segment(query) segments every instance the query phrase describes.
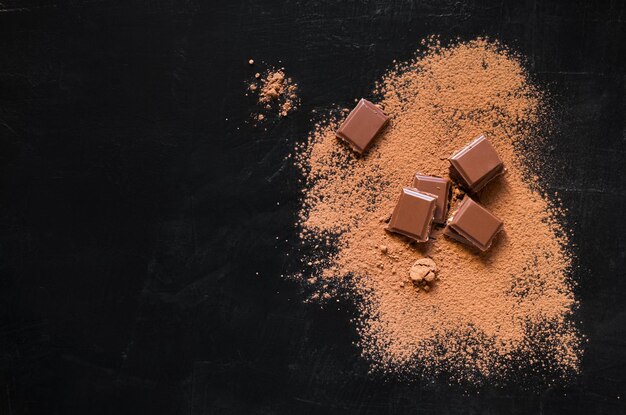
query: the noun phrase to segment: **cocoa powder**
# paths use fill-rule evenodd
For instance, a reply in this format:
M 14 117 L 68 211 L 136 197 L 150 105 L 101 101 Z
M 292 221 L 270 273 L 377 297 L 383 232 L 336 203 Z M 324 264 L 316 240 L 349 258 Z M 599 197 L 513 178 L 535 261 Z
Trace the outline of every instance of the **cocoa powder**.
M 263 121 L 269 115 L 274 113 L 279 117 L 285 117 L 299 106 L 299 100 L 297 94 L 298 87 L 293 80 L 285 75 L 284 69 L 269 69 L 263 76 L 259 73 L 255 74 L 254 79 L 248 86 L 248 92 L 259 94 L 257 100 L 261 111 L 253 117 L 258 121 Z
M 381 79 L 372 94 L 392 119 L 390 124 L 364 156 L 358 156 L 334 136 L 339 121 L 347 114 L 345 110 L 318 123 L 306 143 L 296 149 L 296 165 L 304 176 L 303 200 L 299 220 L 301 242 L 315 253 L 302 261 L 311 265 L 303 276 L 316 288 L 312 298 L 322 300 L 336 293 L 332 287 L 342 286 L 353 295 L 362 316 L 356 323 L 362 352 L 374 369 L 388 373 L 446 373 L 454 380 L 473 380 L 506 378 L 515 370 L 543 371 L 549 379 L 566 377 L 579 371 L 582 337 L 571 320 L 576 303 L 568 276 L 571 260 L 567 250 L 568 239 L 558 220 L 565 213 L 548 203 L 533 172 L 542 163 L 541 130 L 550 120 L 543 93 L 530 81 L 519 57 L 498 43 L 482 39 L 443 46 L 433 39 L 413 61 L 397 65 Z M 489 251 L 482 254 L 443 236 L 436 228 L 429 242 L 419 245 L 384 230 L 400 189 L 410 184 L 415 172 L 445 177 L 448 173 L 447 157 L 482 133 L 488 137 L 507 167 L 507 172 L 479 193 L 480 202 L 504 221 L 504 228 Z M 436 265 L 436 280 L 422 289 L 412 282 L 422 276 L 410 271 L 415 261 L 429 257 Z M 462 198 L 461 190 L 454 188 L 453 202 Z

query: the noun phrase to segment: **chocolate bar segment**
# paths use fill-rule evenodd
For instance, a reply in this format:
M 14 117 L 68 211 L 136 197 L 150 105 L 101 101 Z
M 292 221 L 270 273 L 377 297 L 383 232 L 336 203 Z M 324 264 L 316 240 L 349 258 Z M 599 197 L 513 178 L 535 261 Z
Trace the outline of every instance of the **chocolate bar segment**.
M 446 222 L 449 203 L 449 197 L 451 186 L 450 179 L 431 176 L 427 176 L 416 174 L 413 181 L 412 187 L 417 189 L 422 192 L 437 196 L 437 205 L 434 217 L 434 222 L 442 224 Z
M 361 155 L 366 150 L 376 136 L 388 122 L 389 118 L 380 108 L 365 99 L 361 99 L 354 109 L 350 113 L 337 131 L 336 136 L 344 140 L 356 151 Z
M 487 251 L 492 244 L 494 239 L 503 226 L 502 222 L 484 207 L 466 195 L 450 220 L 444 232 L 445 235 L 468 245 L 473 246 L 482 251 Z
M 405 187 L 402 191 L 389 223 L 387 230 L 401 234 L 411 238 L 419 242 L 426 242 L 429 237 L 430 230 L 436 207 L 436 196 L 425 194 L 414 189 Z
M 499 175 L 503 173 L 504 169 L 504 164 L 489 141 L 482 134 L 464 148 L 448 159 L 451 164 L 450 173 L 451 177 L 458 181 L 468 190 L 472 192 L 476 192 L 483 188 L 486 184 Z

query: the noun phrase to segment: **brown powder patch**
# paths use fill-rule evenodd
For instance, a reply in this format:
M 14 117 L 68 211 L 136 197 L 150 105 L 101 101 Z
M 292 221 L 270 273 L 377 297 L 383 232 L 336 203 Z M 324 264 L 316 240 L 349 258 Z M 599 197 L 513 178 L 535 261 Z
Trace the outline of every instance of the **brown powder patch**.
M 365 156 L 357 156 L 334 136 L 338 120 L 332 116 L 317 125 L 305 146 L 297 149 L 296 165 L 306 177 L 299 223 L 302 242 L 317 254 L 303 260 L 315 269 L 306 275 L 317 289 L 316 300 L 342 284 L 355 294 L 362 317 L 357 323 L 363 355 L 372 362 L 372 369 L 391 373 L 418 372 L 434 374 L 444 372 L 455 380 L 504 379 L 520 369 L 554 379 L 578 373 L 582 338 L 570 320 L 576 304 L 568 277 L 571 260 L 566 249 L 568 240 L 557 219 L 562 212 L 552 206 L 542 194 L 531 166 L 541 165 L 541 130 L 550 118 L 541 91 L 530 82 L 519 58 L 498 44 L 482 39 L 442 47 L 431 43 L 422 55 L 389 71 L 375 89 L 380 105 L 393 119 Z M 509 170 L 479 193 L 480 201 L 504 222 L 504 230 L 489 251 L 481 254 L 449 239 L 436 230 L 427 244 L 416 244 L 383 230 L 402 186 L 410 185 L 414 173 L 442 176 L 449 174 L 447 157 L 481 133 L 486 134 Z M 430 257 L 437 266 L 436 280 L 426 291 L 412 284 L 411 268 L 418 259 Z M 453 201 L 463 196 L 455 187 Z
M 285 75 L 284 68 L 268 70 L 264 75 L 256 73 L 255 78 L 248 86 L 249 92 L 258 94 L 257 101 L 262 111 L 254 116 L 258 121 L 262 121 L 270 114 L 275 114 L 279 117 L 285 117 L 299 106 L 299 99 L 297 95 L 298 88 L 296 83 L 289 77 Z

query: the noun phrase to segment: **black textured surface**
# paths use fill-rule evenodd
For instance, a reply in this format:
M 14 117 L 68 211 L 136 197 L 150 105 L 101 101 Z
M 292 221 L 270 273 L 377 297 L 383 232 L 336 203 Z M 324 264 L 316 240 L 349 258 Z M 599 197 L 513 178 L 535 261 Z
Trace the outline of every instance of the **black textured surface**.
M 509 414 L 626 414 L 626 228 L 625 39 L 625 2 L 551 1 L 248 1 L 150 0 L 42 1 L 26 0 L 0 3 L 0 337 L 0 414 L 326 414 L 330 413 Z M 579 318 L 589 339 L 580 376 L 570 386 L 546 388 L 542 392 L 491 388 L 468 394 L 446 384 L 385 382 L 367 375 L 367 366 L 358 358 L 348 304 L 320 309 L 302 304 L 298 288 L 280 279 L 290 260 L 285 254 L 297 205 L 296 175 L 283 159 L 295 141 L 307 135 L 311 110 L 347 104 L 366 94 L 393 59 L 409 58 L 420 40 L 429 34 L 468 39 L 482 34 L 498 38 L 527 55 L 530 72 L 553 92 L 562 112 L 560 129 L 550 145 L 559 166 L 548 181 L 569 209 L 579 253 Z M 242 84 L 256 71 L 245 62 L 250 58 L 284 66 L 301 86 L 302 109 L 264 131 L 244 123 L 253 109 Z

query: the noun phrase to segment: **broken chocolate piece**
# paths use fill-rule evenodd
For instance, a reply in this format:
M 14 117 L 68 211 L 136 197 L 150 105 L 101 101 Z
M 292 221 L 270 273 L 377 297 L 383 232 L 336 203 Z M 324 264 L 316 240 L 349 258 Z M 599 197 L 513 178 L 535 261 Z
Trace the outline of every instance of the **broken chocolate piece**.
M 414 178 L 412 186 L 420 191 L 428 193 L 437 196 L 437 205 L 433 222 L 443 224 L 446 222 L 448 210 L 451 184 L 449 179 L 431 176 L 425 176 L 416 174 Z
M 445 235 L 468 245 L 473 246 L 482 251 L 486 251 L 492 244 L 495 237 L 503 226 L 502 222 L 484 207 L 466 195 L 449 221 L 444 233 Z
M 476 192 L 483 188 L 486 184 L 499 175 L 503 173 L 504 169 L 504 164 L 489 141 L 482 135 L 448 159 L 451 165 L 450 172 L 451 177 L 458 181 L 468 190 L 472 192 Z
M 389 224 L 387 230 L 405 235 L 419 242 L 426 242 L 429 237 L 430 230 L 436 207 L 436 197 L 420 192 L 415 189 L 404 187 L 393 213 Z
M 356 151 L 361 155 L 366 150 L 376 136 L 388 122 L 389 118 L 381 109 L 374 104 L 362 98 L 354 109 L 350 113 L 337 131 L 336 136 L 344 140 Z

